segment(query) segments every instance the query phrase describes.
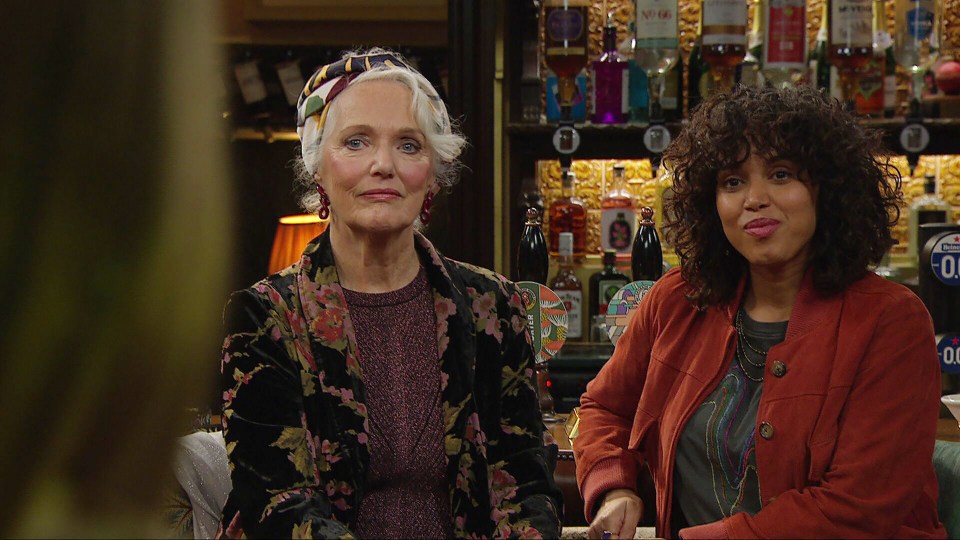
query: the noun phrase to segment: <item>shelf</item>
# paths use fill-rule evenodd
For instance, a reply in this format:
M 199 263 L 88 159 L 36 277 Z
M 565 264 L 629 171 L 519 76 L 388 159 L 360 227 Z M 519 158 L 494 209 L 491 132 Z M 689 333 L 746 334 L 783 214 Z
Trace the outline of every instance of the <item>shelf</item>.
M 651 155 L 642 144 L 642 137 L 649 124 L 630 124 L 598 125 L 586 123 L 574 125 L 581 135 L 580 147 L 572 157 L 579 159 L 647 158 Z M 556 124 L 517 123 L 507 124 L 507 132 L 510 137 L 512 152 L 531 156 L 535 159 L 553 159 L 558 155 L 552 144 L 552 135 L 557 128 Z M 923 155 L 960 154 L 960 118 L 935 118 L 922 121 L 930 133 L 931 140 Z M 884 131 L 884 143 L 895 153 L 904 153 L 899 142 L 899 132 L 904 123 L 904 118 L 885 119 L 862 119 L 863 125 Z M 673 122 L 665 124 L 674 138 L 680 133 L 684 123 Z
M 260 140 L 269 143 L 280 141 L 300 141 L 296 131 L 283 129 L 273 129 L 269 127 L 258 128 L 246 127 L 238 127 L 233 130 L 231 137 L 231 141 L 242 140 Z

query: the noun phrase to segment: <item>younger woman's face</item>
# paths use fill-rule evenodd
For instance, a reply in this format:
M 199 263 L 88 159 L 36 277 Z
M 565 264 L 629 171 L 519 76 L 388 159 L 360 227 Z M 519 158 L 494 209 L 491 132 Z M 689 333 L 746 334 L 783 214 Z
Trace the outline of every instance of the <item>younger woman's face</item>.
M 800 167 L 790 160 L 777 158 L 769 159 L 752 150 L 748 159 L 734 169 L 720 171 L 717 175 L 716 204 L 725 235 L 733 246 L 748 262 L 752 269 L 762 268 L 778 272 L 783 271 L 803 270 L 809 257 L 810 246 L 817 224 L 816 205 L 818 189 L 800 176 Z

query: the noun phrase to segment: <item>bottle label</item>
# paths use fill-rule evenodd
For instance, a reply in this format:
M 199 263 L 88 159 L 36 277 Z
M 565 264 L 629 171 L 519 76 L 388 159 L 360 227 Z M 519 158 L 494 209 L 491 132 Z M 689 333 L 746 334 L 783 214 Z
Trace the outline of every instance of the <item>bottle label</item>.
M 917 7 L 906 12 L 905 22 L 908 34 L 919 41 L 926 39 L 931 35 L 933 28 L 934 15 L 932 10 L 928 8 L 928 4 L 933 4 L 929 1 L 914 2 Z
M 236 79 L 240 88 L 242 97 L 245 103 L 249 105 L 264 100 L 267 96 L 267 92 L 255 61 L 251 61 L 235 65 L 234 70 Z
M 601 279 L 598 283 L 597 300 L 598 298 L 598 313 L 603 314 L 607 314 L 609 304 L 619 290 L 627 284 L 627 281 L 620 279 L 609 279 L 605 280 Z
M 584 29 L 584 22 L 583 15 L 580 10 L 572 9 L 558 9 L 551 10 L 547 17 L 546 28 L 549 38 L 555 42 L 572 41 L 578 40 L 582 34 Z
M 861 71 L 855 95 L 855 107 L 857 112 L 864 113 L 878 113 L 882 111 L 884 104 L 884 72 L 885 62 L 883 57 L 873 57 Z
M 295 107 L 298 103 L 299 98 L 305 83 L 304 82 L 300 68 L 299 62 L 292 61 L 277 64 L 276 68 L 288 105 Z
M 764 69 L 779 69 L 800 70 L 804 69 L 806 57 L 806 5 L 805 0 L 769 0 L 767 20 L 768 22 L 764 37 L 763 60 Z
M 703 11 L 702 44 L 706 45 L 729 44 L 746 46 L 747 3 L 742 0 L 704 0 L 702 7 Z
M 654 48 L 675 49 L 679 47 L 678 30 L 678 14 L 677 0 L 638 0 L 636 8 L 636 48 Z
M 636 221 L 636 214 L 634 210 L 623 208 L 601 210 L 601 245 L 603 250 L 615 250 L 619 253 L 627 253 L 631 250 Z
M 554 290 L 563 304 L 567 312 L 568 321 L 567 338 L 578 338 L 582 337 L 582 291 Z
M 884 77 L 884 108 L 887 109 L 892 110 L 896 108 L 897 94 L 897 87 L 896 89 L 897 81 L 895 75 L 888 75 Z
M 872 0 L 834 0 L 830 14 L 830 40 L 833 45 L 854 48 L 872 48 L 873 42 L 873 34 L 872 21 L 873 15 Z

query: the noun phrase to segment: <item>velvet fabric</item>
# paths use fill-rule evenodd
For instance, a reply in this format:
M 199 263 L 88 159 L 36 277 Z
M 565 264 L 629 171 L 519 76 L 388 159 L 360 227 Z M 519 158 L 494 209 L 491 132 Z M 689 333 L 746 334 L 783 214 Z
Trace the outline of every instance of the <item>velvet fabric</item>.
M 237 514 L 247 537 L 352 537 L 370 466 L 370 425 L 354 327 L 339 282 L 327 230 L 307 247 L 299 263 L 231 296 L 225 315 L 227 330 L 222 359 L 223 427 L 232 475 L 232 489 L 220 524 L 225 531 Z M 442 257 L 422 235 L 415 234 L 415 247 L 425 268 L 433 300 L 440 367 L 444 457 L 453 532 L 457 537 L 558 537 L 560 530 L 560 496 L 546 462 L 542 434 L 543 428 L 534 381 L 534 360 L 518 288 L 498 274 Z M 416 531 L 402 531 L 402 537 L 416 536 Z

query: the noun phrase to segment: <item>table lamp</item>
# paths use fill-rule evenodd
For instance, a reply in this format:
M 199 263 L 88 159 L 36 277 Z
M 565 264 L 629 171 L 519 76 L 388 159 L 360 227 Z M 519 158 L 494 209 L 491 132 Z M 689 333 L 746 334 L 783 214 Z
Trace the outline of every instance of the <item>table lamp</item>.
M 304 249 L 311 240 L 323 232 L 328 225 L 328 221 L 321 221 L 317 215 L 308 214 L 282 216 L 278 223 L 270 257 L 268 273 L 273 274 L 298 261 Z

